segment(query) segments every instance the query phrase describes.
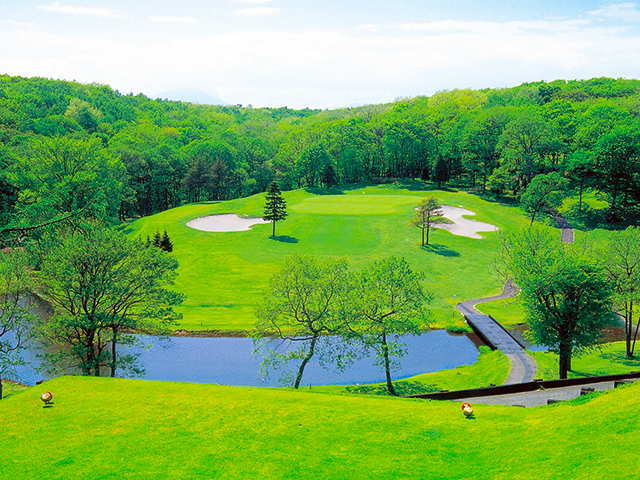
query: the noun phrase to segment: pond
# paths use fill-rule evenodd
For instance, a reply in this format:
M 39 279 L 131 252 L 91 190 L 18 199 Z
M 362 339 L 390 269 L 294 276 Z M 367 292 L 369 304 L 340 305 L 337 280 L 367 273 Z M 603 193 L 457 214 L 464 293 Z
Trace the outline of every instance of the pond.
M 260 376 L 260 359 L 254 358 L 252 340 L 247 338 L 214 337 L 210 338 L 172 337 L 169 341 L 159 342 L 152 338 L 145 338 L 153 347 L 149 349 L 135 349 L 140 355 L 140 360 L 146 371 L 143 379 L 152 380 L 222 384 L 241 386 L 281 386 L 276 371 L 268 379 Z M 458 366 L 472 364 L 478 359 L 478 349 L 467 335 L 453 335 L 443 330 L 433 330 L 418 336 L 406 336 L 402 338 L 407 348 L 407 353 L 401 360 L 401 369 L 393 373 L 394 381 L 419 374 L 454 368 Z M 354 384 L 384 382 L 384 375 L 380 366 L 373 366 L 373 357 L 358 360 L 342 374 L 323 369 L 314 358 L 305 369 L 303 385 Z M 34 354 L 30 352 L 28 360 L 33 364 L 20 369 L 20 381 L 32 385 L 43 377 L 34 371 L 33 365 L 37 363 Z

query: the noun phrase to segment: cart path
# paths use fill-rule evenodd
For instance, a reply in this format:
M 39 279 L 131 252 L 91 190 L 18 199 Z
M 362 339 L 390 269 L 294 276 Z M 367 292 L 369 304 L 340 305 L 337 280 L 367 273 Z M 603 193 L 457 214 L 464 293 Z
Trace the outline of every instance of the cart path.
M 511 362 L 511 371 L 504 384 L 524 383 L 533 381 L 537 372 L 537 364 L 530 356 L 526 354 L 523 348 L 508 332 L 505 328 L 489 315 L 482 314 L 475 308 L 477 304 L 492 301 L 509 298 L 515 296 L 517 292 L 517 286 L 509 279 L 505 284 L 503 291 L 500 295 L 464 301 L 457 304 L 457 308 L 480 337 L 491 347 L 505 353 Z
M 558 211 L 554 209 L 550 209 L 549 212 L 556 223 L 557 227 L 561 229 L 561 234 L 562 242 L 565 243 L 570 244 L 574 243 L 574 231 L 569 223 Z
M 500 295 L 478 299 L 464 301 L 457 304 L 458 309 L 476 332 L 488 345 L 505 353 L 511 362 L 512 368 L 505 384 L 523 383 L 533 381 L 537 372 L 537 363 L 524 350 L 520 344 L 511 336 L 505 328 L 489 315 L 484 315 L 475 308 L 477 304 L 492 301 L 509 298 L 515 296 L 517 292 L 517 286 L 509 279 L 505 284 L 503 291 Z M 571 245 L 574 241 L 574 230 L 566 219 L 556 210 L 552 209 L 548 211 L 552 216 L 556 224 L 561 230 L 561 242 Z

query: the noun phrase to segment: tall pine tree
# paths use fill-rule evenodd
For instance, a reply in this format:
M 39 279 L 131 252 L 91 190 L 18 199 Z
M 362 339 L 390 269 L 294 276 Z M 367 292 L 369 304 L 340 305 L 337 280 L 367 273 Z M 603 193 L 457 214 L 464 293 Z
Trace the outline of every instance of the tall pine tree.
M 447 163 L 445 159 L 440 154 L 434 167 L 434 173 L 432 178 L 432 182 L 433 181 L 438 183 L 438 188 L 442 188 L 441 187 L 442 182 L 449 182 L 449 172 Z
M 264 209 L 263 219 L 266 220 L 272 221 L 273 227 L 272 236 L 275 236 L 276 221 L 280 220 L 284 220 L 287 216 L 285 199 L 282 197 L 281 192 L 276 182 L 274 180 L 267 189 L 266 202 Z
M 167 233 L 166 229 L 165 228 L 160 244 L 160 248 L 165 251 L 171 253 L 173 250 L 173 245 Z

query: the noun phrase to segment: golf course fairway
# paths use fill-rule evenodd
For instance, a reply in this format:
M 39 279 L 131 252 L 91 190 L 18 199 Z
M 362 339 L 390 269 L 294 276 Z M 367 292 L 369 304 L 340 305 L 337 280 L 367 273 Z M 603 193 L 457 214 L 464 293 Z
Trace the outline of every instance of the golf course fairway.
M 385 186 L 370 186 L 331 194 L 316 194 L 301 190 L 284 192 L 289 216 L 276 224 L 276 237 L 271 236 L 272 224 L 253 225 L 249 230 L 233 232 L 207 232 L 189 228 L 186 224 L 193 219 L 217 214 L 234 213 L 241 217 L 259 217 L 263 214 L 264 194 L 236 200 L 191 204 L 140 219 L 128 225 L 125 231 L 131 236 L 145 238 L 166 229 L 174 245 L 174 253 L 180 264 L 176 288 L 187 295 L 186 301 L 177 309 L 184 317 L 178 328 L 189 330 L 246 331 L 253 329 L 256 321 L 254 310 L 275 267 L 286 256 L 294 253 L 315 255 L 319 258 L 346 257 L 352 269 L 358 269 L 371 262 L 393 255 L 404 257 L 414 269 L 425 272 L 425 288 L 433 294 L 432 315 L 436 327 L 466 329 L 454 305 L 459 301 L 500 293 L 503 281 L 492 268 L 499 247 L 498 232 L 525 226 L 529 222 L 518 207 L 491 202 L 470 194 L 444 191 L 426 191 Z M 497 232 L 482 232 L 480 239 L 456 235 L 442 229 L 431 229 L 429 245 L 422 247 L 420 230 L 409 225 L 413 210 L 420 200 L 432 195 L 442 204 L 465 208 L 476 213 L 468 219 L 498 226 Z

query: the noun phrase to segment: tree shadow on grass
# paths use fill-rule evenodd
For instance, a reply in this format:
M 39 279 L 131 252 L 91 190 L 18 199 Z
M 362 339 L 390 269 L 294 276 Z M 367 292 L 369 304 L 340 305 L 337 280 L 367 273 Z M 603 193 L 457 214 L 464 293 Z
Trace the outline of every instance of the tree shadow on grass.
M 287 243 L 298 243 L 298 239 L 294 237 L 286 236 L 287 235 L 283 236 L 270 236 L 269 238 L 280 242 Z
M 436 244 L 431 244 L 425 245 L 421 247 L 423 250 L 443 256 L 448 257 L 460 257 L 460 253 L 457 251 L 451 249 L 444 245 Z
M 335 187 L 324 187 L 320 188 L 316 187 L 308 187 L 304 189 L 306 192 L 311 193 L 315 195 L 344 195 L 344 191 L 342 189 Z
M 616 221 L 611 221 L 607 220 L 607 216 L 611 211 L 610 207 L 606 207 L 598 209 L 590 207 L 588 204 L 583 204 L 582 209 L 578 211 L 578 205 L 574 204 L 564 214 L 565 217 L 574 228 L 586 231 L 597 229 L 603 229 L 613 231 L 623 230 L 629 226 L 636 225 L 640 219 L 640 208 L 634 205 L 630 205 L 616 208 Z
M 636 357 L 632 358 L 625 357 L 624 353 L 606 353 L 604 352 L 600 354 L 601 358 L 608 360 L 614 363 L 632 367 L 640 368 L 640 358 Z

